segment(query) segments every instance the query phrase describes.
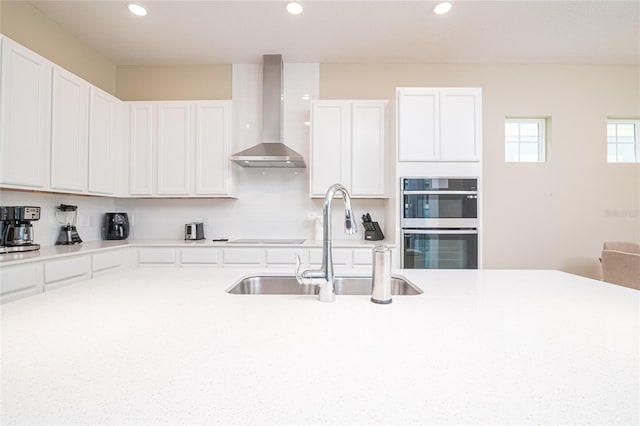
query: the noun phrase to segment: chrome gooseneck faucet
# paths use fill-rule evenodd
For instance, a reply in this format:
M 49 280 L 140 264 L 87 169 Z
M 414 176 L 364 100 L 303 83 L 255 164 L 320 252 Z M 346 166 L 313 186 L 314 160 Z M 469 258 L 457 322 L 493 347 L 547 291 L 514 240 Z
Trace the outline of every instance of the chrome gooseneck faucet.
M 349 193 L 343 185 L 336 183 L 329 188 L 325 196 L 323 210 L 323 243 L 322 262 L 321 269 L 315 270 L 306 270 L 300 273 L 300 260 L 298 255 L 296 261 L 296 278 L 299 284 L 304 285 L 318 285 L 319 289 L 319 300 L 322 302 L 335 302 L 334 272 L 332 256 L 331 229 L 331 207 L 333 199 L 338 192 L 342 193 L 345 206 L 345 233 L 350 235 L 357 232 L 356 222 L 355 222 Z

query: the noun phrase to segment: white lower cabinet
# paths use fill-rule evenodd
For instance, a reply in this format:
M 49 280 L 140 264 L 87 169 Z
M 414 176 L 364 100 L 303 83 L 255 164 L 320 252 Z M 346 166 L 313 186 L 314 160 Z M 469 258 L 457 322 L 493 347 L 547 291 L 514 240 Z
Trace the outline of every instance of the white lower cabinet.
M 280 268 L 290 270 L 291 276 L 295 273 L 296 255 L 300 257 L 303 270 L 309 267 L 316 269 L 321 266 L 323 248 L 286 247 L 175 247 L 125 247 L 105 249 L 85 254 L 0 267 L 0 302 L 4 303 L 37 294 L 80 281 L 122 270 L 129 267 L 213 267 Z M 372 263 L 372 248 L 341 247 L 332 249 L 334 267 L 338 270 L 370 270 Z
M 372 267 L 373 261 L 373 248 L 368 249 L 354 249 L 352 255 L 352 264 L 354 268 L 367 267 Z
M 149 265 L 147 266 L 171 265 L 175 265 L 176 261 L 176 248 L 140 248 L 138 254 L 138 265 L 142 266 Z
M 296 263 L 296 256 L 299 257 L 302 265 L 308 264 L 309 250 L 304 248 L 293 248 L 289 249 L 285 248 L 272 248 L 266 250 L 266 267 L 295 267 Z
M 256 248 L 223 248 L 223 262 L 225 267 L 256 267 L 265 265 L 265 250 Z
M 332 256 L 334 267 L 339 266 L 351 266 L 352 249 L 342 248 L 333 248 L 332 252 Z M 310 249 L 310 262 L 311 266 L 318 267 L 322 264 L 322 249 Z
M 220 249 L 216 248 L 182 248 L 180 251 L 180 258 L 182 266 L 220 266 Z
M 3 303 L 44 292 L 43 273 L 43 263 L 39 262 L 22 264 L 4 267 L 0 268 L 0 301 Z
M 92 268 L 93 276 L 99 275 L 129 266 L 128 265 L 128 258 L 129 250 L 111 250 L 105 252 L 94 254 L 92 257 Z
M 44 273 L 45 291 L 55 288 L 70 284 L 77 281 L 91 277 L 91 259 L 89 255 L 81 256 L 46 262 L 44 266 Z
M 334 267 L 343 269 L 348 268 L 372 268 L 372 252 L 373 248 L 333 248 L 332 253 Z M 322 258 L 322 249 L 310 249 L 310 264 L 314 267 L 320 266 Z
M 105 251 L 50 260 L 36 261 L 22 264 L 5 266 L 0 266 L 0 302 L 4 303 L 47 291 L 83 280 L 88 279 L 123 269 L 131 265 L 129 248 L 119 248 Z

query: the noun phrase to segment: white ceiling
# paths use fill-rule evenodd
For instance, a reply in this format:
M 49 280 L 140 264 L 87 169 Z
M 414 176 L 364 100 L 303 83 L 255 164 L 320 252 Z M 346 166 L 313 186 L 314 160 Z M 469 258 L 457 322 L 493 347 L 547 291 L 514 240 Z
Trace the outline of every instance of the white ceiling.
M 139 0 L 150 12 L 143 19 L 129 13 L 126 0 L 94 1 L 73 0 L 69 1 L 34 1 L 30 3 L 116 64 L 180 64 L 259 63 L 264 53 L 282 53 L 285 62 L 356 63 L 525 63 L 640 64 L 640 1 L 599 0 L 543 1 L 513 1 L 454 0 L 454 7 L 448 15 L 438 16 L 432 12 L 435 2 L 430 0 L 358 1 L 305 0 L 303 15 L 294 16 L 284 12 L 285 1 L 189 1 Z

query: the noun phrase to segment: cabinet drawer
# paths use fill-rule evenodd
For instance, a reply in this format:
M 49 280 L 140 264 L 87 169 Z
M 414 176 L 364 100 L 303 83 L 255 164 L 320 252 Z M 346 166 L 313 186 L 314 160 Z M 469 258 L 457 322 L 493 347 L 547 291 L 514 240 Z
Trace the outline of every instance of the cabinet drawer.
M 28 264 L 4 267 L 0 270 L 0 298 L 3 303 L 9 301 L 43 292 L 43 275 L 41 262 Z
M 373 261 L 373 248 L 369 249 L 353 249 L 353 265 L 363 266 L 372 265 Z
M 90 271 L 90 258 L 87 256 L 83 256 L 74 258 L 49 262 L 45 264 L 44 276 L 45 278 L 45 284 L 49 284 L 71 279 L 84 277 L 89 275 Z
M 93 255 L 92 260 L 92 271 L 94 272 L 121 267 L 123 264 L 123 253 L 119 250 L 114 251 L 110 251 Z
M 338 265 L 343 266 L 351 264 L 352 250 L 350 249 L 338 249 L 334 248 L 332 251 L 332 255 L 333 261 L 334 266 Z M 315 265 L 320 265 L 322 262 L 322 249 L 310 249 L 310 264 Z
M 295 249 L 294 247 L 290 249 L 267 249 L 266 256 L 266 261 L 267 265 L 295 265 L 296 261 L 296 254 L 300 257 L 301 261 L 303 264 L 307 263 L 308 255 L 308 250 L 301 248 Z
M 264 259 L 265 255 L 264 250 L 258 249 L 241 249 L 223 249 L 223 261 L 225 265 L 260 265 L 264 263 Z
M 174 264 L 176 260 L 175 249 L 171 248 L 141 248 L 139 251 L 139 263 L 144 264 Z
M 217 264 L 219 261 L 219 249 L 209 248 L 188 248 L 184 249 L 181 249 L 181 260 L 182 264 Z

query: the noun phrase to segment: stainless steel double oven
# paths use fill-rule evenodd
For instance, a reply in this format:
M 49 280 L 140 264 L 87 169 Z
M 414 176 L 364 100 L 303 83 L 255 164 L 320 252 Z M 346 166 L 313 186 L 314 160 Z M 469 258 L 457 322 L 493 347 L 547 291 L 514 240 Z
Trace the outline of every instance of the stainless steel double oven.
M 478 229 L 479 225 L 478 212 L 478 179 L 466 177 L 462 178 L 424 177 L 402 177 L 401 184 L 402 267 L 408 269 L 477 269 L 479 260 L 478 249 Z

